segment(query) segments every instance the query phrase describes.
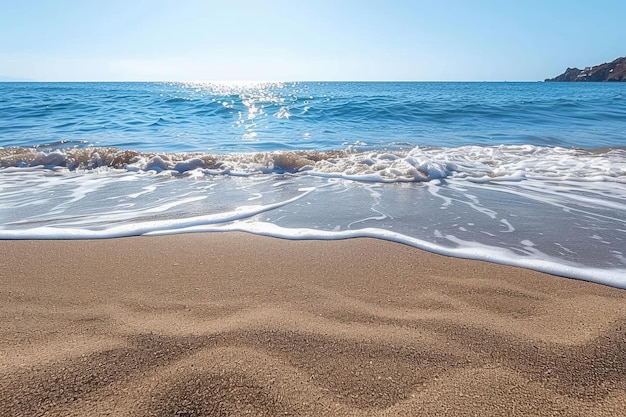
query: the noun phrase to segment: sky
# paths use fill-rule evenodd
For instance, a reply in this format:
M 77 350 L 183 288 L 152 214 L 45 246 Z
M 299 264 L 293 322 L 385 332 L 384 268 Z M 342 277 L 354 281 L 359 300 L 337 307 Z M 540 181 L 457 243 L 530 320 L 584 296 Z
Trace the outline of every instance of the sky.
M 230 80 L 319 81 L 535 81 L 559 75 L 568 67 L 584 67 L 602 63 L 626 55 L 625 0 L 378 0 L 289 0 L 220 0 L 0 0 L 0 80 L 59 81 L 222 81 Z

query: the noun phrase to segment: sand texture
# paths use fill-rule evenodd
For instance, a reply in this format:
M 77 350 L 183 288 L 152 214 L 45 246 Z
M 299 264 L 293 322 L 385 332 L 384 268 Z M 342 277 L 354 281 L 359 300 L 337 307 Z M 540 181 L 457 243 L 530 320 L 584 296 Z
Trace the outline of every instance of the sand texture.
M 0 416 L 166 416 L 170 417 L 252 415 L 265 416 L 470 416 L 509 415 L 532 416 L 626 416 L 626 291 L 499 265 L 442 257 L 397 244 L 369 239 L 338 241 L 290 241 L 233 233 L 128 238 L 96 241 L 0 241 Z

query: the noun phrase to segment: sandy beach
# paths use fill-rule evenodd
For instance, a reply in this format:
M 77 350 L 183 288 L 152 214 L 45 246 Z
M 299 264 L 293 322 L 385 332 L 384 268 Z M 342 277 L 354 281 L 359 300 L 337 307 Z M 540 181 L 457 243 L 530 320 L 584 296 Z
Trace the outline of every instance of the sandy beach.
M 374 416 L 513 415 L 626 416 L 626 291 L 494 264 L 443 257 L 398 244 L 370 239 L 335 241 L 290 241 L 236 233 L 127 238 L 92 241 L 0 241 L 0 416 L 214 416 L 247 415 Z

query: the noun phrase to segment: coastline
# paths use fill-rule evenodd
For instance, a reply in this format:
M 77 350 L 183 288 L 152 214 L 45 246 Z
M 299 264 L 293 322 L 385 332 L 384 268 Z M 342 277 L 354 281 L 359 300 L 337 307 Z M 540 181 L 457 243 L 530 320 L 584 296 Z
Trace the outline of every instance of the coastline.
M 97 240 L 41 241 L 0 241 L 0 335 L 0 415 L 166 416 L 237 415 L 394 415 L 626 415 L 626 291 L 508 266 L 441 256 L 396 243 L 365 238 L 336 241 L 291 241 L 239 233 L 213 233 Z

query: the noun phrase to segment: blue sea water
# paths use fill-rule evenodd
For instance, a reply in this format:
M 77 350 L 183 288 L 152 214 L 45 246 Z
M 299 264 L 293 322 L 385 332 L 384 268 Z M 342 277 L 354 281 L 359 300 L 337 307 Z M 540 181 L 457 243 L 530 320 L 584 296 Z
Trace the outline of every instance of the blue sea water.
M 622 83 L 289 83 L 0 83 L 0 239 L 112 238 L 135 235 L 236 230 L 294 239 L 340 239 L 363 236 L 392 240 L 446 255 L 493 261 L 626 288 L 626 86 Z

